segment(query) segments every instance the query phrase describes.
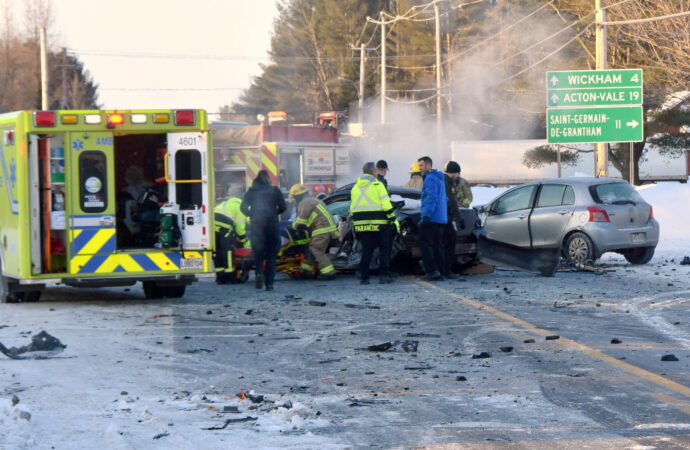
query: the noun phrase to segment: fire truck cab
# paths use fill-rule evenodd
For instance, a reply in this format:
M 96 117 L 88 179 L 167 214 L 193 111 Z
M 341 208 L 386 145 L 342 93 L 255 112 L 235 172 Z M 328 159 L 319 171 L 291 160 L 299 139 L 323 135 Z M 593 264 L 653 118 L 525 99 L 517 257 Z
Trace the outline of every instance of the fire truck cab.
M 141 280 L 146 298 L 181 297 L 187 285 L 204 276 L 212 276 L 213 234 L 212 230 L 213 180 L 212 146 L 208 131 L 206 113 L 202 110 L 142 110 L 112 111 L 90 110 L 59 110 L 55 111 L 22 111 L 0 115 L 0 302 L 37 301 L 46 284 L 55 283 L 84 287 L 131 285 Z

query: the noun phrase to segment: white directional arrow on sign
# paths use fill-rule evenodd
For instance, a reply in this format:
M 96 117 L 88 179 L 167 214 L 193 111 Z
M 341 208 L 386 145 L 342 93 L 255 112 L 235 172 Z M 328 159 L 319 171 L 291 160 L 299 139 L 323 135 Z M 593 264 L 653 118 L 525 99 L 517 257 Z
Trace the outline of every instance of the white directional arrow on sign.
M 551 82 L 553 86 L 556 86 L 558 83 L 558 79 L 555 75 L 551 78 Z
M 557 104 L 559 99 L 558 95 L 557 94 L 553 94 L 551 98 L 551 100 L 553 104 Z
M 627 126 L 634 128 L 636 128 L 639 124 L 636 120 L 632 120 L 632 121 L 626 123 Z

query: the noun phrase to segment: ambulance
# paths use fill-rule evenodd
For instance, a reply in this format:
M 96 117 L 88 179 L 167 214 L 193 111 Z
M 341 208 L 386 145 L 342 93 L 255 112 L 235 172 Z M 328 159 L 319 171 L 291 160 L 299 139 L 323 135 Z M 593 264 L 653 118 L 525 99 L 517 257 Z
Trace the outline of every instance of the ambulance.
M 214 276 L 212 264 L 213 240 L 213 152 L 205 110 L 84 110 L 20 111 L 0 115 L 0 302 L 37 302 L 46 284 L 61 284 L 78 287 L 125 286 L 141 282 L 146 298 L 182 297 L 188 285 L 200 278 Z

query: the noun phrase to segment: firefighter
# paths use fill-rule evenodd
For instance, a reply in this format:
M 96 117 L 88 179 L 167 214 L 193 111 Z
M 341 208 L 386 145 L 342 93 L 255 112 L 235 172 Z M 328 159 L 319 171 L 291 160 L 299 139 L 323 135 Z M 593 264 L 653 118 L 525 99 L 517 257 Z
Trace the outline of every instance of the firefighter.
M 214 263 L 216 270 L 216 282 L 219 284 L 225 284 L 228 280 L 228 275 L 234 271 L 232 255 L 232 251 L 238 248 L 242 248 L 248 244 L 246 232 L 247 222 L 247 218 L 240 209 L 242 201 L 241 197 L 242 193 L 242 188 L 235 187 L 228 191 L 231 197 L 216 206 L 214 212 L 214 225 L 215 237 L 217 248 L 214 257 Z
M 336 226 L 331 215 L 323 201 L 310 196 L 308 189 L 301 184 L 294 184 L 290 190 L 290 195 L 297 207 L 297 216 L 292 225 L 293 229 L 306 228 L 310 236 L 308 251 L 304 261 L 301 265 L 302 274 L 306 277 L 312 277 L 315 266 L 319 271 L 318 279 L 334 280 L 336 273 L 327 253 L 332 238 L 339 238 Z
M 456 163 L 458 166 L 458 175 L 455 181 L 456 183 L 456 196 L 458 205 L 462 207 L 469 207 L 473 200 L 473 197 L 470 185 L 467 180 L 461 177 L 461 169 L 460 165 Z
M 455 261 L 456 231 L 462 221 L 462 217 L 458 205 L 456 189 L 457 189 L 456 181 L 459 177 L 460 167 L 458 163 L 454 161 L 448 161 L 445 166 L 444 171 L 444 179 L 447 198 L 447 211 L 448 221 L 443 230 L 444 265 L 440 271 L 445 278 L 450 279 L 459 277 L 452 272 L 452 266 Z
M 425 273 L 424 279 L 428 281 L 445 279 L 440 271 L 444 268 L 444 259 L 442 246 L 443 230 L 447 222 L 447 199 L 444 182 L 444 175 L 433 168 L 431 157 L 425 156 L 418 159 L 424 178 L 421 203 L 421 218 L 419 223 L 420 233 L 420 244 Z
M 404 188 L 405 187 L 421 190 L 423 185 L 423 179 L 419 165 L 416 161 L 411 164 L 409 172 L 410 174 L 410 179 L 404 184 Z
M 393 279 L 390 270 L 390 261 L 393 233 L 393 228 L 399 229 L 399 225 L 395 217 L 395 213 L 388 193 L 384 185 L 376 177 L 377 170 L 375 162 L 366 162 L 363 167 L 363 175 L 357 179 L 351 191 L 350 213 L 357 238 L 362 243 L 362 250 L 359 268 L 360 284 L 369 285 L 370 263 L 375 249 L 379 247 L 379 271 L 381 284 L 391 283 Z

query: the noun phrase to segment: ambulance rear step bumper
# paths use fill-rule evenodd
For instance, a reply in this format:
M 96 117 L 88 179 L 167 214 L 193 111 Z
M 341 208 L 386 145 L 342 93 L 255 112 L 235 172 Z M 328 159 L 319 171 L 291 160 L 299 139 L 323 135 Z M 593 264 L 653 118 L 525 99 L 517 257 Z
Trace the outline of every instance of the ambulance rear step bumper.
M 156 284 L 163 286 L 168 285 L 172 286 L 187 285 L 197 281 L 197 276 L 194 274 L 178 274 L 174 275 L 154 275 L 122 278 L 118 277 L 98 278 L 66 278 L 61 281 L 63 284 L 74 287 L 101 287 L 130 286 L 139 281 L 156 281 Z

